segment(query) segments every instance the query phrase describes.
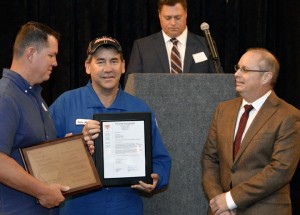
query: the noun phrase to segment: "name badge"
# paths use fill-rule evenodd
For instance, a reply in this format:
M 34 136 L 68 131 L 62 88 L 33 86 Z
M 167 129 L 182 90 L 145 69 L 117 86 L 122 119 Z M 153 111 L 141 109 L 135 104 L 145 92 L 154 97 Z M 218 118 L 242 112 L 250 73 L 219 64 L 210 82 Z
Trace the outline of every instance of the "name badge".
M 76 119 L 76 125 L 84 125 L 89 121 L 92 119 Z
M 193 54 L 193 58 L 196 64 L 197 63 L 202 62 L 207 60 L 208 59 L 204 52 L 198 52 L 200 53 Z

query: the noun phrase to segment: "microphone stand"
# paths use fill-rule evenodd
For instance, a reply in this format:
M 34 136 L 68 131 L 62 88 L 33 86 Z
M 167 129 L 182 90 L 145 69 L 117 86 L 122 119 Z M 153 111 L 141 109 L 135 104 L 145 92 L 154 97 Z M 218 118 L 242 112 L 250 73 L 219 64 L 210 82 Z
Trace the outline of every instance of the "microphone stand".
M 216 73 L 219 73 L 218 58 L 213 58 L 212 56 L 213 63 Z
M 213 63 L 214 68 L 216 73 L 220 73 L 219 70 L 218 61 L 218 57 L 217 53 L 214 48 L 216 46 L 212 46 L 214 45 L 210 43 L 210 41 L 207 40 L 209 39 L 205 36 L 206 41 L 208 45 L 210 53 Z M 211 42 L 213 43 L 214 43 L 213 39 Z M 215 54 L 211 52 L 215 51 Z
M 200 29 L 204 32 L 205 37 L 210 53 L 211 57 L 213 61 L 213 63 L 215 70 L 216 73 L 219 73 L 218 59 L 218 55 L 215 47 L 216 47 L 212 38 L 209 31 L 209 25 L 206 23 L 204 22 L 200 25 Z

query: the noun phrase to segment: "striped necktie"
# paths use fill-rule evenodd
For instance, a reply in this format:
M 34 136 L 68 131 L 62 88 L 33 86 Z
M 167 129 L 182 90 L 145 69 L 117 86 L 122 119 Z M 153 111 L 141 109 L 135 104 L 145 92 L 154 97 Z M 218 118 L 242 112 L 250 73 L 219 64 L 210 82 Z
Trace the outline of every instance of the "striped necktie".
M 182 67 L 180 55 L 177 45 L 178 41 L 176 38 L 172 38 L 170 41 L 174 44 L 173 45 L 171 52 L 171 73 L 176 73 L 174 74 L 182 73 Z

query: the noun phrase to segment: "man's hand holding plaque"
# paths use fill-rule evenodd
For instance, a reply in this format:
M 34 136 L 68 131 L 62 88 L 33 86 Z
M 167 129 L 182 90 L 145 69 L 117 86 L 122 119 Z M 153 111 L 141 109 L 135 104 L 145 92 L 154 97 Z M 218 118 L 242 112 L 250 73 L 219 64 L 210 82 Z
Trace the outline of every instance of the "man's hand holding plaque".
M 84 142 L 82 135 L 74 135 L 52 141 L 45 142 L 37 145 L 20 149 L 23 160 L 28 172 L 36 178 L 45 183 L 50 184 L 58 184 L 70 186 L 70 189 L 62 193 L 67 196 L 99 188 L 101 187 L 100 179 L 89 151 Z

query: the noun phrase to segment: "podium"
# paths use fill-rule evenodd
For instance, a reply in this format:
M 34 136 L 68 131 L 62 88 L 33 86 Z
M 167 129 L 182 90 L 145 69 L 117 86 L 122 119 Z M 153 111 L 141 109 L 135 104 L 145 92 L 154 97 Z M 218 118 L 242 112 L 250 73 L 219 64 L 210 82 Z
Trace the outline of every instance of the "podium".
M 149 196 L 143 194 L 144 210 L 144 214 L 146 215 L 159 214 L 157 215 L 207 214 L 208 204 L 203 192 L 201 175 L 202 171 L 201 163 L 200 159 L 203 146 L 205 142 L 214 111 L 218 103 L 236 97 L 234 75 L 230 74 L 180 74 L 180 75 L 160 73 L 150 74 L 129 74 L 125 91 L 142 99 L 148 104 L 155 113 L 161 135 L 164 143 L 172 159 L 172 166 L 169 185 L 165 191 Z

